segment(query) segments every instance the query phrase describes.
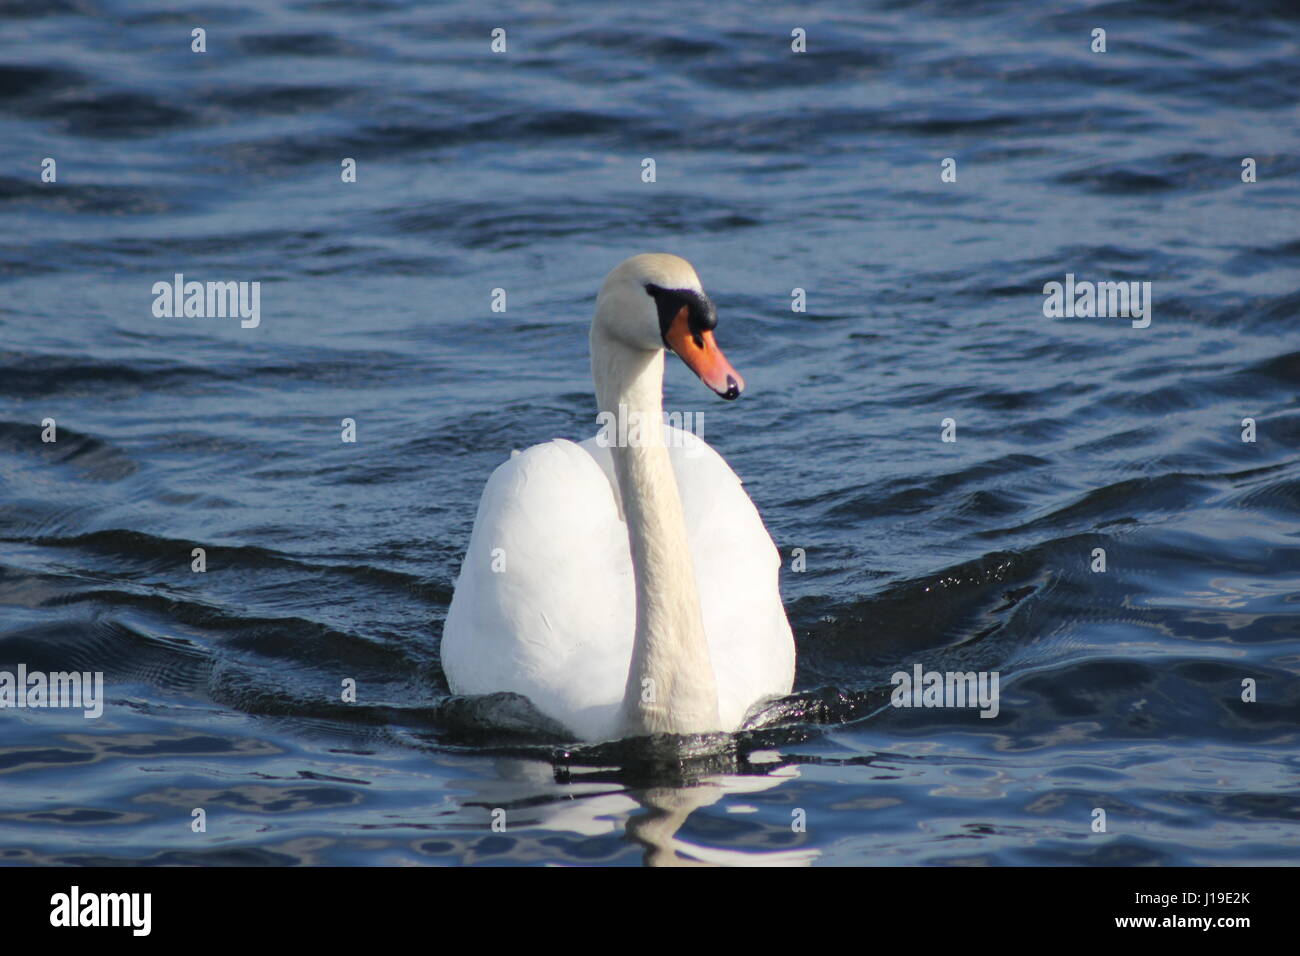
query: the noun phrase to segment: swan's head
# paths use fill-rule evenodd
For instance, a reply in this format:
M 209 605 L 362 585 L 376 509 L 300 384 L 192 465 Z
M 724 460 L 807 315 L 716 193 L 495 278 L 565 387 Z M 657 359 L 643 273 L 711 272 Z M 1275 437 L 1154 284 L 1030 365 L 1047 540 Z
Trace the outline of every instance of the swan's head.
M 641 254 L 625 260 L 609 273 L 598 296 L 592 336 L 599 332 L 628 347 L 644 351 L 671 350 L 710 388 L 725 399 L 731 400 L 740 396 L 745 382 L 732 367 L 716 344 L 713 333 L 717 323 L 716 310 L 702 288 L 694 268 L 684 259 L 670 254 Z

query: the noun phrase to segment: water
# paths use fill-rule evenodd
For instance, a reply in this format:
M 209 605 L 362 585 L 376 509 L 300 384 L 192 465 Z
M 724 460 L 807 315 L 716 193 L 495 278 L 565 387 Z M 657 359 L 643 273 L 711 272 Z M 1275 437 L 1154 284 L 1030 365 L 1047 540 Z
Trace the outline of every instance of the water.
M 680 860 L 838 864 L 1231 864 L 1292 862 L 1300 847 L 1297 740 L 1300 717 L 1300 314 L 1296 112 L 1300 23 L 1294 5 L 891 3 L 809 10 L 736 4 L 422 5 L 411 3 L 68 3 L 0 4 L 0 669 L 104 671 L 108 704 L 98 721 L 67 711 L 0 711 L 0 859 L 10 863 L 662 863 Z M 750 386 L 740 402 L 720 403 L 675 362 L 668 375 L 667 406 L 704 414 L 704 435 L 742 475 L 786 561 L 781 583 L 799 645 L 797 691 L 778 726 L 682 753 L 616 745 L 583 750 L 516 725 L 491 730 L 478 702 L 448 701 L 437 641 L 483 482 L 512 448 L 596 431 L 585 341 L 596 289 L 612 264 L 639 251 L 672 251 L 693 260 L 720 309 L 719 340 Z M 1000 672 L 1001 713 L 888 707 L 891 676 L 915 666 Z M 1042 285 L 1076 278 L 1152 282 L 1151 326 L 1116 318 L 1045 318 Z M 261 319 L 154 318 L 152 284 L 187 279 L 262 282 Z M 808 53 L 790 53 L 792 28 L 807 30 Z M 507 28 L 508 53 L 488 51 L 496 26 Z M 190 52 L 193 27 L 206 28 L 208 53 Z M 1107 53 L 1089 51 L 1095 26 L 1108 30 Z M 58 443 L 40 442 L 42 419 L 57 420 Z M 40 182 L 42 158 L 57 160 L 57 183 Z M 943 158 L 957 159 L 957 182 L 939 181 Z M 340 181 L 345 156 L 358 160 L 357 183 Z M 341 419 L 356 420 L 357 443 L 340 442 Z M 340 701 L 342 679 L 357 681 L 358 703 Z M 490 311 L 492 289 L 507 290 L 508 312 Z M 642 158 L 656 159 L 657 182 L 641 182 Z M 1258 182 L 1242 183 L 1242 158 L 1256 160 Z M 793 288 L 807 290 L 807 312 L 790 311 Z

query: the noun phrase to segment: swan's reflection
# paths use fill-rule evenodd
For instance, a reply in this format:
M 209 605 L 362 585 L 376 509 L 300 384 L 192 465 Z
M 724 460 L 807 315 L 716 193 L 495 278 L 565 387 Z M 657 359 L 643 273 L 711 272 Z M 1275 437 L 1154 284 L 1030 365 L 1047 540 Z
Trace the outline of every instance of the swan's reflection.
M 645 811 L 630 817 L 625 825 L 628 836 L 646 848 L 645 861 L 648 866 L 730 866 L 743 865 L 794 866 L 809 865 L 819 853 L 814 847 L 784 850 L 740 851 L 705 846 L 678 838 L 677 833 L 693 810 L 716 803 L 726 795 L 756 792 L 771 789 L 799 775 L 797 766 L 776 768 L 767 776 L 717 776 L 702 780 L 694 786 L 678 788 L 655 788 L 634 794 Z
M 733 772 L 718 772 L 716 757 L 710 760 L 708 772 L 693 772 L 687 763 L 679 763 L 672 774 L 659 773 L 660 780 L 647 779 L 645 768 L 630 771 L 625 767 L 587 766 L 510 758 L 497 760 L 499 779 L 492 784 L 485 782 L 478 796 L 466 802 L 484 807 L 503 796 L 499 788 L 507 783 L 514 808 L 527 808 L 527 822 L 522 826 L 589 837 L 619 832 L 645 849 L 644 862 L 651 866 L 809 865 L 820 853 L 816 848 L 770 849 L 724 849 L 686 840 L 677 835 L 694 811 L 743 794 L 769 791 L 801 776 L 798 766 L 781 764 L 776 752 L 755 752 L 743 761 L 731 756 Z M 737 803 L 727 808 L 730 812 L 753 812 L 754 808 Z

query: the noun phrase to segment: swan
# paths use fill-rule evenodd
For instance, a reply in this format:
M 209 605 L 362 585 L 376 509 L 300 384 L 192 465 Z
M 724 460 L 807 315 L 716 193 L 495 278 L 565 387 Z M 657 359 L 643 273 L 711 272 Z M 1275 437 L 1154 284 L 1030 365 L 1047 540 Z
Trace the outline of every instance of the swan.
M 779 554 L 751 500 L 724 459 L 695 434 L 664 423 L 662 400 L 665 350 L 672 350 L 721 398 L 735 400 L 745 385 L 715 342 L 716 312 L 691 264 L 672 254 L 641 254 L 623 261 L 607 275 L 597 299 L 589 340 L 600 433 L 578 444 L 560 438 L 515 453 L 494 470 L 486 484 L 443 630 L 440 656 L 452 693 L 467 696 L 512 692 L 527 697 L 535 709 L 586 742 L 656 734 L 703 734 L 738 730 L 754 706 L 791 692 L 796 649 L 778 589 Z

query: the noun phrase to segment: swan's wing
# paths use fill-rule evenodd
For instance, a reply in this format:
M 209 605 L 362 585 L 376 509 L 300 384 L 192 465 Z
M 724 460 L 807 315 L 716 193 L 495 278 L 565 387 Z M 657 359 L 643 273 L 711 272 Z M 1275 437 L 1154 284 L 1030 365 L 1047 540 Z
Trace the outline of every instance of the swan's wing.
M 558 719 L 585 740 L 613 736 L 627 677 L 635 620 L 635 599 L 628 541 L 610 482 L 590 454 L 569 441 L 557 440 L 530 448 L 500 465 L 490 477 L 480 502 L 471 539 L 444 628 L 441 659 L 452 690 L 460 695 L 512 691 L 526 695 L 541 711 Z
M 763 698 L 788 694 L 793 682 L 795 662 L 794 643 L 779 591 L 780 556 L 758 513 L 736 474 L 716 451 L 692 433 L 665 426 L 666 439 L 681 495 L 701 603 L 701 607 L 719 694 L 719 715 L 725 727 L 739 728 L 749 707 Z M 617 499 L 611 452 L 591 438 L 581 444 L 599 465 Z
M 726 727 L 739 728 L 748 709 L 758 700 L 791 692 L 795 666 L 794 642 L 779 590 L 780 555 L 751 499 L 727 462 L 702 440 L 687 432 L 674 430 L 679 437 L 670 450 L 679 483 L 695 564 L 705 628 L 718 687 L 720 716 Z
M 457 694 L 520 693 L 586 740 L 614 737 L 629 666 L 635 622 L 635 596 L 626 526 L 622 519 L 610 450 L 591 438 L 579 446 L 561 439 L 533 447 L 497 467 L 485 488 L 442 638 L 442 663 L 452 689 Z M 754 702 L 790 692 L 794 672 L 794 645 L 778 587 L 779 554 L 735 473 L 713 449 L 690 433 L 668 428 L 669 451 L 681 494 L 706 633 L 719 694 L 719 716 L 727 728 L 738 728 Z

